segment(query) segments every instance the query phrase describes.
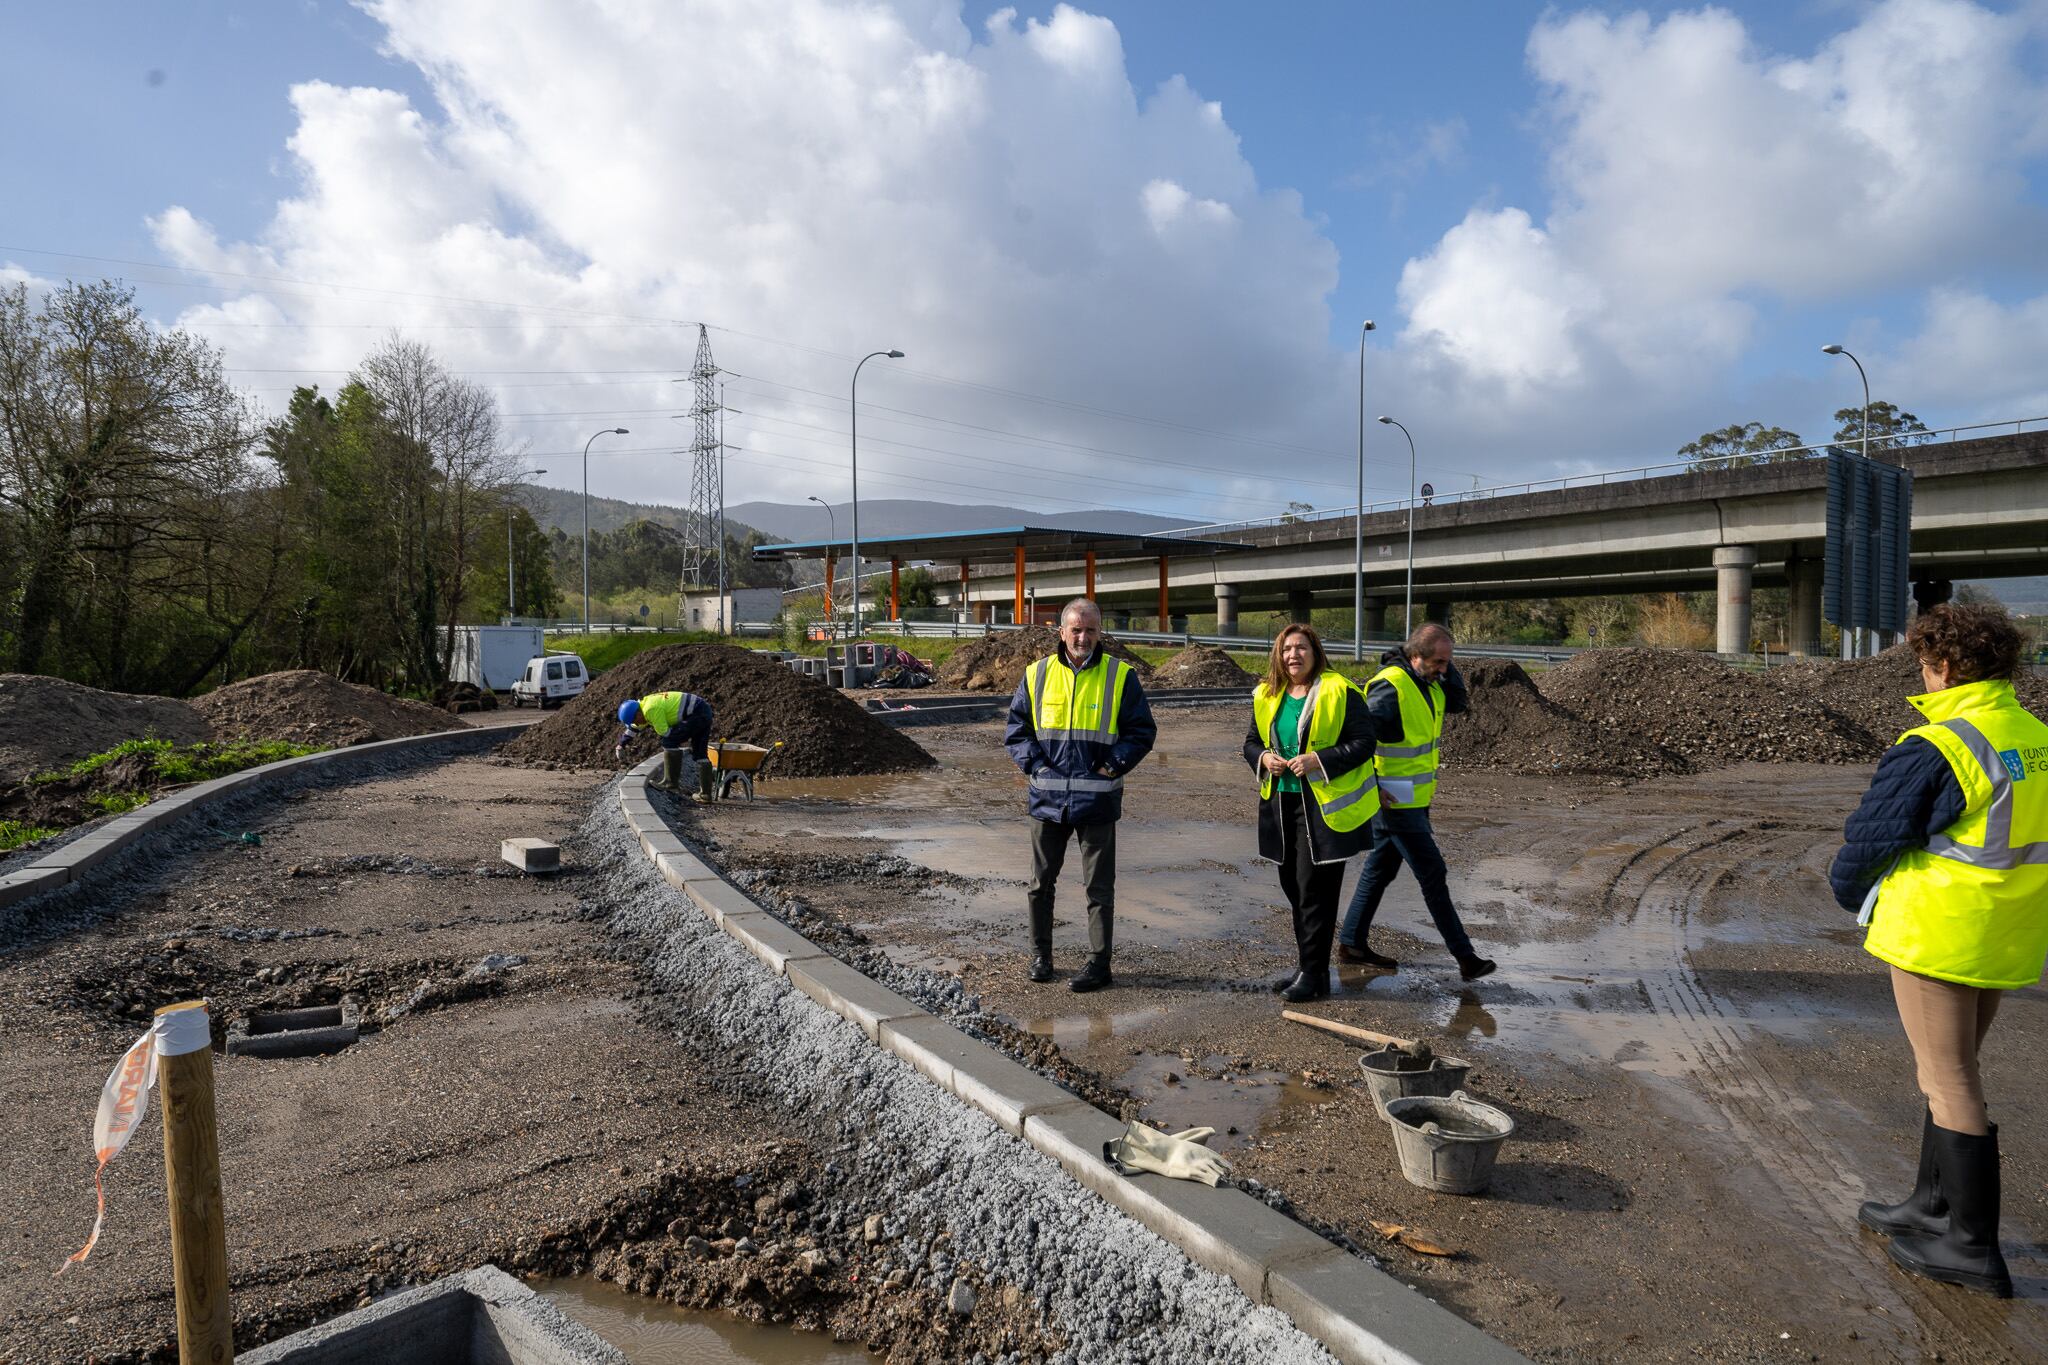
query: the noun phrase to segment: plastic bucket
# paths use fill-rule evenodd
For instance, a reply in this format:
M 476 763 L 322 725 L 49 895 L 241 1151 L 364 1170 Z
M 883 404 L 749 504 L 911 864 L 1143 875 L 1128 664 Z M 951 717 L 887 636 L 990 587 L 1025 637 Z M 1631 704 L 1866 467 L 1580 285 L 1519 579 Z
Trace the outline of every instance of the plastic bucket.
M 1473 1100 L 1462 1089 L 1447 1097 L 1419 1096 L 1389 1100 L 1384 1112 L 1391 1126 L 1404 1177 L 1416 1186 L 1444 1193 L 1478 1194 L 1489 1186 L 1500 1146 L 1516 1130 L 1513 1120 L 1501 1109 Z
M 1449 1058 L 1433 1057 L 1421 1065 L 1410 1055 L 1389 1048 L 1361 1055 L 1359 1065 L 1380 1115 L 1386 1118 L 1388 1101 L 1414 1096 L 1447 1097 L 1460 1089 L 1471 1067 L 1469 1063 Z

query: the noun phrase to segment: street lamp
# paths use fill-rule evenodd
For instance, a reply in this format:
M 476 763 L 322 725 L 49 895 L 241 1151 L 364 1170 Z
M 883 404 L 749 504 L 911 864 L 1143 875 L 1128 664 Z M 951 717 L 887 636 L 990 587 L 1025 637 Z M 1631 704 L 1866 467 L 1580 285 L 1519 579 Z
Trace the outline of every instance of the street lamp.
M 1386 415 L 1380 415 L 1377 420 L 1382 424 L 1394 425 L 1403 431 L 1410 449 L 1410 495 L 1408 501 L 1407 585 L 1404 607 L 1404 632 L 1412 636 L 1413 562 L 1414 516 L 1415 504 L 1415 449 L 1412 435 L 1405 425 Z
M 508 501 L 507 510 L 508 552 L 508 617 L 516 617 L 516 591 L 513 531 L 513 518 L 516 507 Z M 524 478 L 544 474 L 548 471 L 542 467 L 519 472 L 519 477 Z
M 1864 394 L 1861 428 L 1861 454 L 1863 459 L 1868 460 L 1870 394 L 1867 373 L 1858 359 L 1839 344 L 1829 344 L 1822 347 L 1823 354 L 1847 356 L 1857 368 L 1862 382 Z M 1856 644 L 1860 642 L 1861 630 L 1845 633 L 1843 643 L 1843 658 L 1856 657 L 1859 652 Z M 1851 635 L 1858 638 L 1852 642 Z
M 894 359 L 904 358 L 904 353 L 898 350 L 891 350 L 871 352 L 856 364 L 850 387 L 850 443 L 852 486 L 852 520 L 850 553 L 852 577 L 852 622 L 853 638 L 860 636 L 860 569 L 858 523 L 857 460 L 857 386 L 860 370 L 868 360 L 879 357 Z
M 836 545 L 836 517 L 831 506 L 816 495 L 809 495 L 807 500 L 817 503 L 828 513 L 828 550 L 826 558 L 827 569 L 824 597 L 829 604 L 832 593 L 832 575 L 830 568 L 833 558 L 830 547 Z M 831 624 L 828 612 L 827 627 L 829 631 Z
M 583 633 L 587 635 L 590 631 L 589 582 L 588 559 L 588 456 L 591 443 L 599 436 L 607 434 L 630 434 L 627 428 L 613 428 L 597 431 L 587 440 L 582 454 L 583 492 L 582 575 L 583 581 Z
M 1364 614 L 1363 558 L 1363 518 L 1365 415 L 1365 334 L 1375 330 L 1375 322 L 1366 319 L 1361 326 L 1359 373 L 1359 403 L 1357 457 L 1357 501 L 1354 518 L 1354 546 L 1355 550 L 1353 660 L 1357 662 L 1363 660 Z

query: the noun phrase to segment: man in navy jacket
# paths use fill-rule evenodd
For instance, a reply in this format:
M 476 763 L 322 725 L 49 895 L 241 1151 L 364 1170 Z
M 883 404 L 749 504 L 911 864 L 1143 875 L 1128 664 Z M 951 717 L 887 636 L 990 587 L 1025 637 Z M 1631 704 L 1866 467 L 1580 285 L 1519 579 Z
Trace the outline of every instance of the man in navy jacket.
M 1101 648 L 1101 613 L 1094 602 L 1078 597 L 1061 611 L 1059 650 L 1029 666 L 1011 702 L 1005 740 L 1007 751 L 1030 782 L 1028 808 L 1032 821 L 1033 869 L 1027 894 L 1034 950 L 1029 979 L 1042 983 L 1053 979 L 1052 937 L 1055 888 L 1070 838 L 1079 842 L 1088 901 L 1091 956 L 1086 968 L 1068 984 L 1082 993 L 1111 985 L 1116 822 L 1120 819 L 1123 779 L 1151 750 L 1157 731 L 1136 672 Z

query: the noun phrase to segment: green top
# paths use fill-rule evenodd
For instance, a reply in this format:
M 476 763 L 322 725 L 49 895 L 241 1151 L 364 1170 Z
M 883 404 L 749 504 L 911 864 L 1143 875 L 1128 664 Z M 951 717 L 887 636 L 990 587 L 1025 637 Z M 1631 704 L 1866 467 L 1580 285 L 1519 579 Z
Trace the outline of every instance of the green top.
M 1301 753 L 1299 740 L 1302 714 L 1308 700 L 1306 696 L 1297 697 L 1290 694 L 1283 697 L 1274 721 L 1272 739 L 1274 751 L 1287 760 L 1296 757 Z M 1276 778 L 1276 790 L 1299 793 L 1303 788 L 1301 779 L 1291 774 L 1278 774 Z

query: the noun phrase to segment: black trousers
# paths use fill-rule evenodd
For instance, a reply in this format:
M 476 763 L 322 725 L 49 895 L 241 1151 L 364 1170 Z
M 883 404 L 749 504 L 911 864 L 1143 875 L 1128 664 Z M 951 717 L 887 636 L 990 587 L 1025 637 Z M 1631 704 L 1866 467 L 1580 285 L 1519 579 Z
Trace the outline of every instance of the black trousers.
M 1327 980 L 1345 864 L 1341 862 L 1318 864 L 1313 861 L 1303 793 L 1282 791 L 1278 793 L 1285 848 L 1279 867 L 1280 883 L 1290 905 L 1301 973 L 1315 980 Z
M 708 754 L 708 738 L 714 721 L 709 705 L 704 705 L 679 718 L 677 723 L 659 737 L 659 741 L 664 749 L 675 750 L 687 747 L 696 761 L 704 762 Z
M 1075 825 L 1032 819 L 1033 867 L 1027 895 L 1033 944 L 1038 951 L 1049 953 L 1052 947 L 1056 882 L 1063 867 L 1070 837 L 1079 842 L 1089 916 L 1089 937 L 1092 954 L 1105 957 L 1110 953 L 1113 939 L 1116 822 Z
M 1473 956 L 1475 952 L 1448 891 L 1446 864 L 1429 829 L 1387 831 L 1376 821 L 1373 828 L 1374 845 L 1363 865 L 1343 927 L 1343 941 L 1354 948 L 1365 948 L 1369 931 L 1383 895 L 1396 878 L 1404 861 L 1414 872 L 1433 922 L 1447 947 L 1458 960 Z

